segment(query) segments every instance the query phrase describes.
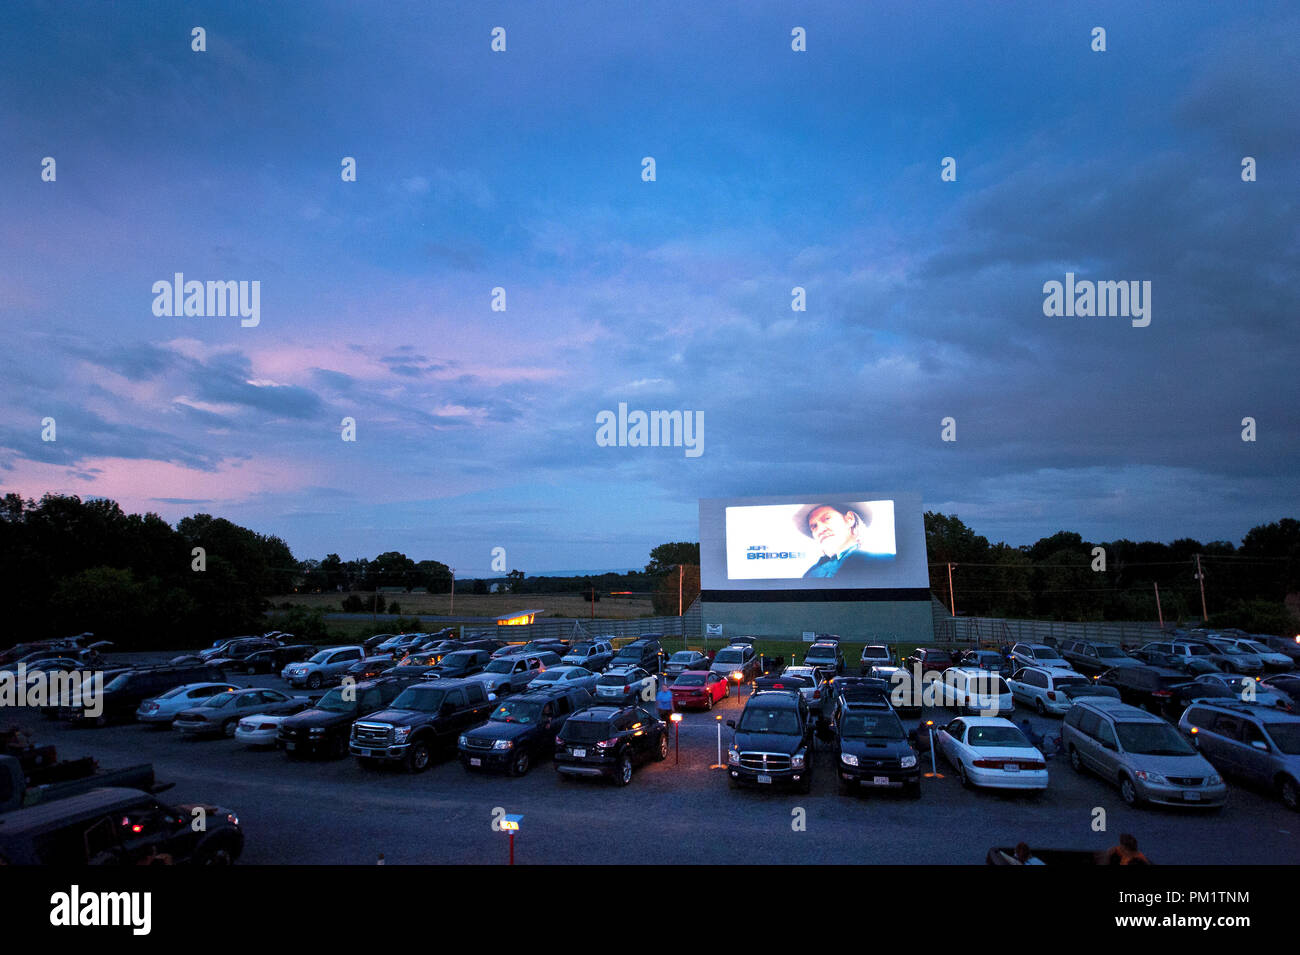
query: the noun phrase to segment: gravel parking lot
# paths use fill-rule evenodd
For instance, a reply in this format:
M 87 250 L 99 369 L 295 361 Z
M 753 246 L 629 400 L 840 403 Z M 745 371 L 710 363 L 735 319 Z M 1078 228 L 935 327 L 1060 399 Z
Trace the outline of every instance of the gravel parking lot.
M 1133 832 L 1153 862 L 1191 864 L 1292 864 L 1300 855 L 1300 819 L 1269 795 L 1234 784 L 1223 812 L 1127 808 L 1116 790 L 1095 777 L 1076 775 L 1062 757 L 1049 760 L 1050 788 L 1038 799 L 963 789 L 950 766 L 938 759 L 939 778 L 924 779 L 923 798 L 915 802 L 896 792 L 843 797 L 837 793 L 833 756 L 824 748 L 818 753 L 811 794 L 728 789 L 725 771 L 708 768 L 717 758 L 717 719 L 737 718 L 741 704 L 734 696 L 710 713 L 686 713 L 680 732 L 680 759 L 640 766 L 627 789 L 599 781 L 561 780 L 547 762 L 520 779 L 467 773 L 454 757 L 438 761 L 425 774 L 362 770 L 354 760 L 289 762 L 279 751 L 249 749 L 229 739 L 185 740 L 175 731 L 132 724 L 78 729 L 19 710 L 5 715 L 32 730 L 40 743 L 54 743 L 64 759 L 93 754 L 106 769 L 150 760 L 160 781 L 176 783 L 162 798 L 176 802 L 209 800 L 237 811 L 248 836 L 243 864 L 373 864 L 382 852 L 388 864 L 506 862 L 507 839 L 490 828 L 495 806 L 524 816 L 515 854 L 519 863 L 834 863 L 981 864 L 988 847 L 1026 841 L 1032 846 L 1103 849 L 1115 844 L 1121 832 Z M 235 677 L 239 684 L 285 687 L 277 676 Z M 1029 715 L 1037 731 L 1059 733 L 1060 720 Z M 1095 806 L 1106 810 L 1106 832 L 1092 831 Z M 796 809 L 804 809 L 805 830 L 792 827 Z M 940 709 L 925 716 L 944 723 L 951 715 Z M 731 731 L 722 725 L 724 751 Z

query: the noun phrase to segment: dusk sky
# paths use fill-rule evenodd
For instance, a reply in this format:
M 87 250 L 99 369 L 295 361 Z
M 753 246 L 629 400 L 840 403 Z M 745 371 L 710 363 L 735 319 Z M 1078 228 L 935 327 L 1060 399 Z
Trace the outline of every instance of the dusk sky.
M 0 6 L 0 492 L 107 497 L 170 520 L 205 511 L 284 538 L 300 558 L 399 551 L 486 576 L 496 546 L 522 571 L 642 567 L 656 543 L 698 539 L 698 498 L 906 490 L 992 539 L 1026 544 L 1065 527 L 1092 538 L 1239 540 L 1251 526 L 1300 514 L 1297 299 L 1300 294 L 1300 13 L 1293 2 L 1054 4 L 688 2 L 9 3 Z M 1045 316 L 1043 286 L 1070 273 L 1089 281 L 1151 281 L 1151 324 L 1135 328 L 1127 317 Z M 597 446 L 597 414 L 628 408 L 703 412 L 703 450 Z M 152 286 L 181 272 L 187 279 L 260 282 L 260 318 L 154 315 Z M 356 158 L 356 182 L 341 181 L 342 158 Z M 791 50 L 792 28 L 806 29 L 807 52 Z M 1242 181 L 1242 157 L 1255 159 L 1257 182 Z M 791 310 L 793 287 L 806 289 L 807 311 Z M 342 418 L 356 419 L 356 442 L 341 440 Z M 495 26 L 506 28 L 506 52 L 490 49 Z M 956 159 L 956 181 L 941 180 L 942 158 Z M 940 440 L 946 416 L 956 418 L 956 442 Z M 206 51 L 191 50 L 193 27 L 206 29 Z M 493 288 L 506 289 L 506 311 L 491 310 Z M 1256 419 L 1256 441 L 1241 440 L 1244 417 Z M 56 159 L 56 181 L 42 181 L 43 158 Z M 43 418 L 55 418 L 57 440 L 42 441 Z M 1106 51 L 1091 49 L 1095 26 L 1106 28 Z M 642 181 L 645 156 L 655 157 L 656 181 Z

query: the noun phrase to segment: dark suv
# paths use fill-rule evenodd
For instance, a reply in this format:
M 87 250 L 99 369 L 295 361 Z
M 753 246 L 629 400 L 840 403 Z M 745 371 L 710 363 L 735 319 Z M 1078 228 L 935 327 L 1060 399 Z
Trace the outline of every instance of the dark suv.
M 275 745 L 290 758 L 305 755 L 326 755 L 342 757 L 347 755 L 351 724 L 357 719 L 382 709 L 393 701 L 408 684 L 398 679 L 382 678 L 335 688 L 326 693 L 312 708 L 287 718 L 280 723 Z
M 650 760 L 663 761 L 668 753 L 668 725 L 641 706 L 591 706 L 569 717 L 555 740 L 555 768 L 562 777 L 579 776 L 600 776 L 612 778 L 616 784 L 624 786 L 631 782 L 634 765 Z
M 910 737 L 894 710 L 882 695 L 874 699 L 846 696 L 841 699 L 835 724 L 835 747 L 838 753 L 839 792 L 845 794 L 867 788 L 903 788 L 910 797 L 918 798 L 921 794 L 918 754 L 909 741 L 915 738 L 914 730 Z
M 845 660 L 837 641 L 817 641 L 810 645 L 804 656 L 804 664 L 813 667 L 825 674 L 824 679 L 830 679 L 843 674 L 845 667 Z
M 616 653 L 610 665 L 611 668 L 623 666 L 640 667 L 650 673 L 656 674 L 660 673 L 660 662 L 662 654 L 662 649 L 659 640 L 654 638 L 643 638 L 635 640 L 619 649 Z
M 349 750 L 366 768 L 382 762 L 402 763 L 409 772 L 424 772 L 435 753 L 454 750 L 459 734 L 484 722 L 494 707 L 494 700 L 479 681 L 441 679 L 435 681 L 410 685 L 395 699 L 389 708 L 359 719 L 352 724 Z
M 459 649 L 446 654 L 437 665 L 431 669 L 430 675 L 439 678 L 459 678 L 479 673 L 491 660 L 491 652 L 485 649 Z
M 802 697 L 783 691 L 756 692 L 747 701 L 739 721 L 728 720 L 727 725 L 735 729 L 734 740 L 728 752 L 729 783 L 734 788 L 742 784 L 773 785 L 793 785 L 805 793 L 810 791 L 815 743 L 809 721 L 809 709 Z
M 533 764 L 554 751 L 555 739 L 569 716 L 591 704 L 592 698 L 587 690 L 580 688 L 553 688 L 529 691 L 502 702 L 485 723 L 459 736 L 458 745 L 461 763 L 467 771 L 478 769 L 503 769 L 515 776 L 525 775 Z
M 205 664 L 198 664 L 190 666 L 165 666 L 130 669 L 120 673 L 104 685 L 99 701 L 102 705 L 102 712 L 96 717 L 87 716 L 84 706 L 59 706 L 58 717 L 79 723 L 92 722 L 97 726 L 103 726 L 120 719 L 133 719 L 137 709 L 144 700 L 160 695 L 168 690 L 188 683 L 209 682 L 223 682 L 225 677 L 221 668 Z

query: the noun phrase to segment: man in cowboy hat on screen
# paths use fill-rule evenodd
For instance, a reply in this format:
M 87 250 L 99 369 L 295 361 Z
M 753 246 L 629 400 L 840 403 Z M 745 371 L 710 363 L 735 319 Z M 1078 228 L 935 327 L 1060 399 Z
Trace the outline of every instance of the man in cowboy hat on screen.
M 823 556 L 803 574 L 803 578 L 834 577 L 841 571 L 865 570 L 872 561 L 872 556 L 863 550 L 862 534 L 872 518 L 870 512 L 864 505 L 834 504 L 817 504 L 801 508 L 794 516 L 795 527 L 804 535 L 812 538 L 822 548 Z

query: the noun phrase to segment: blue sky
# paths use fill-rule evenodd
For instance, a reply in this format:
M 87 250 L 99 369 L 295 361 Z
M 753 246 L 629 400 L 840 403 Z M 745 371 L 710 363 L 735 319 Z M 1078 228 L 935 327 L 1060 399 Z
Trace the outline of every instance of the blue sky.
M 494 546 L 523 571 L 640 566 L 657 542 L 697 538 L 697 498 L 908 489 L 990 537 L 1023 544 L 1065 527 L 1091 537 L 1238 539 L 1252 525 L 1295 514 L 1300 415 L 1296 381 L 1298 14 L 1290 3 L 1026 4 L 504 3 L 103 4 L 6 3 L 0 13 L 0 310 L 7 346 L 0 355 L 0 491 L 102 495 L 170 519 L 205 510 L 287 539 L 298 556 L 364 556 L 391 549 L 486 574 Z M 1042 285 L 1069 272 L 1096 280 L 1151 280 L 1153 319 L 1044 317 Z M 178 272 L 191 279 L 260 281 L 262 322 L 153 315 L 151 285 Z M 704 412 L 705 450 L 597 447 L 596 415 L 619 405 Z M 807 29 L 807 53 L 790 51 L 791 27 Z M 1241 182 L 1242 156 L 1258 160 L 1258 182 Z M 357 182 L 340 181 L 341 157 L 357 158 Z M 957 182 L 940 181 L 941 157 L 957 158 Z M 492 27 L 507 28 L 507 52 L 489 50 Z M 191 27 L 207 29 L 207 52 L 190 51 Z M 641 182 L 641 157 L 656 157 L 657 182 Z M 807 288 L 807 312 L 790 311 L 794 285 Z M 943 417 L 957 418 L 957 442 L 939 440 Z M 1107 28 L 1107 52 L 1090 50 L 1092 27 Z M 340 440 L 342 417 L 357 419 L 358 441 Z M 41 182 L 42 157 L 57 159 L 57 181 Z M 43 417 L 56 418 L 57 442 L 40 441 Z M 1244 416 L 1257 419 L 1258 440 L 1239 439 Z M 507 289 L 507 311 L 489 309 L 495 286 Z

